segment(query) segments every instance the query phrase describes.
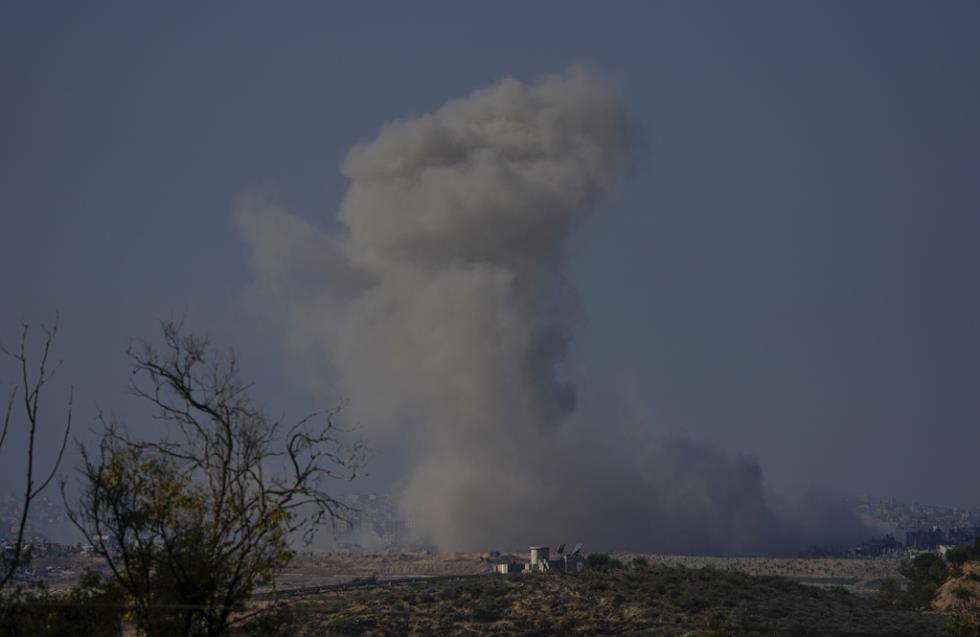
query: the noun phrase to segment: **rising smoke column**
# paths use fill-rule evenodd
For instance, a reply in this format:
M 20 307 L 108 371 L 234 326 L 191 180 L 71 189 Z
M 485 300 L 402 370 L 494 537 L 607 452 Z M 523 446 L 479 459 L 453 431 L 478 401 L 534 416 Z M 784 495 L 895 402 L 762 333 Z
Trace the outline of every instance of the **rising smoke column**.
M 630 145 L 630 123 L 617 93 L 597 74 L 578 68 L 528 84 L 509 78 L 418 118 L 386 123 L 374 139 L 351 148 L 340 169 L 351 183 L 337 216 L 346 231 L 330 235 L 267 203 L 246 201 L 238 212 L 242 230 L 253 248 L 257 295 L 280 313 L 292 349 L 312 353 L 330 363 L 355 416 L 374 440 L 397 442 L 406 452 L 408 471 L 400 498 L 417 531 L 443 549 L 513 548 L 539 541 L 582 540 L 594 547 L 724 553 L 771 549 L 784 540 L 785 528 L 766 507 L 758 465 L 748 459 L 730 457 L 706 446 L 682 441 L 652 441 L 642 426 L 607 437 L 613 422 L 568 423 L 575 406 L 575 390 L 559 373 L 568 345 L 575 293 L 563 274 L 563 246 L 571 227 L 615 184 Z

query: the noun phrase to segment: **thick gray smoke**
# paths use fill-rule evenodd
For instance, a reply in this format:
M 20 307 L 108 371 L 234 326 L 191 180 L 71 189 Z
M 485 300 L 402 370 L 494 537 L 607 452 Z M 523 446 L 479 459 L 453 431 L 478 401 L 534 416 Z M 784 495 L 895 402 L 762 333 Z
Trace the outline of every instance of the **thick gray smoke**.
M 789 530 L 766 506 L 758 465 L 691 442 L 650 440 L 640 427 L 611 435 L 612 422 L 574 422 L 575 389 L 561 377 L 575 295 L 563 274 L 563 246 L 570 229 L 617 182 L 630 142 L 630 124 L 616 92 L 597 74 L 577 68 L 527 85 L 511 78 L 445 105 L 433 114 L 385 124 L 375 139 L 352 148 L 340 168 L 351 184 L 337 216 L 347 230 L 330 235 L 272 206 L 251 200 L 240 208 L 240 224 L 254 251 L 258 295 L 282 317 L 291 346 L 329 361 L 357 419 L 372 439 L 397 442 L 406 450 L 408 469 L 400 499 L 416 530 L 439 547 L 449 549 L 511 548 L 564 537 L 616 549 L 740 553 L 787 548 Z

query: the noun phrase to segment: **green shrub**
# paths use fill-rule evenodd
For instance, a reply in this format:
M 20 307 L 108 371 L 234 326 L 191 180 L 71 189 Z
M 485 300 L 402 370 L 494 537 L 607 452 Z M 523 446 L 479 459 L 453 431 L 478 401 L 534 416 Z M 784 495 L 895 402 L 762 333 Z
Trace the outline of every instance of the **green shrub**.
M 472 608 L 471 615 L 474 621 L 481 622 L 495 622 L 502 618 L 507 607 L 506 601 L 492 598 L 483 599 Z
M 620 569 L 624 567 L 623 563 L 619 560 L 607 554 L 598 553 L 588 554 L 586 561 L 586 566 L 591 569 L 598 570 L 605 570 Z
M 946 555 L 946 560 L 952 564 L 959 565 L 969 561 L 975 561 L 980 560 L 980 536 L 977 536 L 973 545 L 966 544 L 947 550 Z
M 734 635 L 734 622 L 731 616 L 723 613 L 714 608 L 708 609 L 700 624 L 700 630 L 697 634 L 701 637 L 726 637 L 730 635 Z
M 949 619 L 945 628 L 945 634 L 949 637 L 980 637 L 980 623 L 968 614 L 963 612 L 952 615 Z
M 67 593 L 57 594 L 50 591 L 43 583 L 17 588 L 0 601 L 0 623 L 4 628 L 4 637 L 117 637 L 122 634 L 122 623 L 124 612 L 124 594 L 114 583 L 105 581 L 97 572 L 86 571 L 76 586 Z
M 902 582 L 896 577 L 885 577 L 878 586 L 878 598 L 887 603 L 893 606 L 900 606 L 904 605 L 904 601 L 903 597 L 906 591 L 902 588 Z
M 939 587 L 945 582 L 950 573 L 948 566 L 942 558 L 931 554 L 922 554 L 911 560 L 904 560 L 897 570 L 909 581 L 903 591 L 902 585 L 887 581 L 895 578 L 886 578 L 879 588 L 879 597 L 900 608 L 913 609 L 927 608 Z

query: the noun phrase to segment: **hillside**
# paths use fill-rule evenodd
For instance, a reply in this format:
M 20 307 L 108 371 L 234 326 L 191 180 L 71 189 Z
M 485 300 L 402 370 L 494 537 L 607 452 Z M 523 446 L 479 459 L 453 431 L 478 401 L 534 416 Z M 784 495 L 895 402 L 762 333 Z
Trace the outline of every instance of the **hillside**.
M 778 577 L 752 576 L 713 569 L 690 569 L 655 566 L 643 568 L 585 572 L 578 575 L 550 574 L 491 576 L 460 580 L 444 580 L 315 595 L 287 602 L 264 620 L 262 626 L 243 627 L 248 630 L 280 635 L 620 635 L 624 634 L 667 635 L 693 634 L 709 611 L 732 622 L 744 636 L 777 630 L 781 634 L 942 635 L 945 618 L 892 609 L 871 598 L 854 595 L 840 589 L 827 590 L 805 586 Z
M 932 604 L 933 609 L 946 613 L 964 611 L 980 618 L 980 562 L 973 561 L 963 564 L 961 568 L 962 575 L 949 578 L 938 590 Z

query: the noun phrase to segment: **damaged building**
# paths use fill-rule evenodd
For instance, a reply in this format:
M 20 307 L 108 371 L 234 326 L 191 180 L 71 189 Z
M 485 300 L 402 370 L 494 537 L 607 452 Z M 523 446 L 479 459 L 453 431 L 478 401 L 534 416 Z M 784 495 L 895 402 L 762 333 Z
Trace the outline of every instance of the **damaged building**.
M 578 544 L 572 552 L 564 554 L 564 544 L 560 544 L 556 552 L 557 558 L 551 560 L 550 547 L 546 546 L 529 546 L 530 560 L 527 562 L 507 562 L 494 565 L 494 571 L 502 574 L 522 572 L 527 573 L 545 571 L 578 572 L 584 569 L 585 561 L 581 554 L 582 545 Z

